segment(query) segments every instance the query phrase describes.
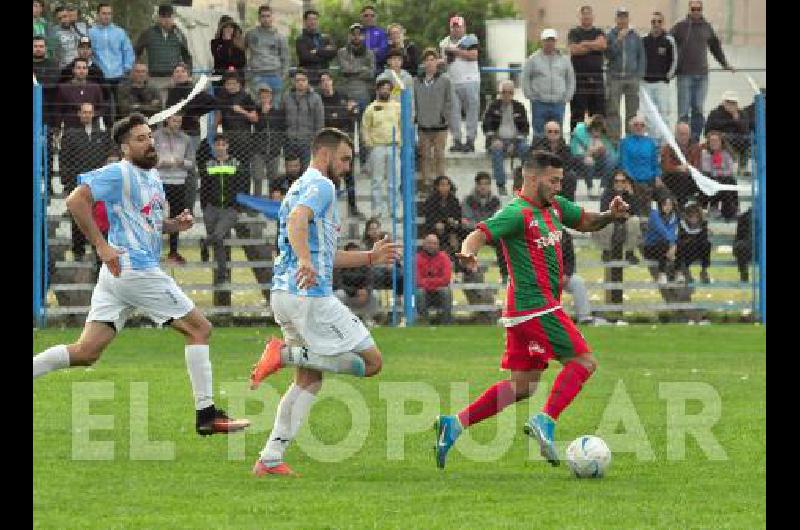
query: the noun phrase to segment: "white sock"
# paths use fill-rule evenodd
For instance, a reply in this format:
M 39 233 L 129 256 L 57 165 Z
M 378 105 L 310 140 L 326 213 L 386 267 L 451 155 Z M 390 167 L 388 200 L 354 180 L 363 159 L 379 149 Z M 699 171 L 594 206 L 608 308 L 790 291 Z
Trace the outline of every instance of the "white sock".
M 185 348 L 185 359 L 196 403 L 196 410 L 200 410 L 213 405 L 212 376 L 212 370 L 209 355 L 209 345 L 187 345 Z
M 283 462 L 283 454 L 302 426 L 313 404 L 316 394 L 308 391 L 293 383 L 280 402 L 277 411 L 273 429 L 265 446 L 260 455 L 260 460 L 267 465 Z
M 33 359 L 33 379 L 56 370 L 70 367 L 70 360 L 67 346 L 62 344 L 51 347 L 47 349 L 43 352 L 36 355 Z
M 366 368 L 363 358 L 355 352 L 349 351 L 334 355 L 321 355 L 313 352 L 302 346 L 287 346 L 282 349 L 281 355 L 282 363 L 314 369 L 325 372 L 340 373 L 348 374 L 360 377 L 364 377 Z

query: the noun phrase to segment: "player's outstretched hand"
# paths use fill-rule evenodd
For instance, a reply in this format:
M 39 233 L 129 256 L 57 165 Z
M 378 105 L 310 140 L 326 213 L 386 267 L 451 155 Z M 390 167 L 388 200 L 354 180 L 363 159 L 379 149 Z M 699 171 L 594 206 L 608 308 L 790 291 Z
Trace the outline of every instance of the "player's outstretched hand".
M 395 242 L 389 240 L 389 236 L 385 235 L 382 239 L 378 241 L 373 245 L 372 254 L 372 264 L 390 264 L 397 260 L 401 259 L 402 255 L 402 244 Z
M 476 272 L 478 268 L 478 262 L 477 257 L 473 254 L 463 254 L 459 252 L 455 254 L 460 261 L 462 265 L 471 272 Z
M 117 249 L 107 244 L 106 244 L 96 249 L 99 258 L 106 265 L 113 276 L 119 277 L 121 270 L 121 266 L 119 261 L 119 257 L 125 250 Z
M 620 196 L 616 196 L 612 201 L 609 206 L 609 210 L 611 214 L 614 219 L 625 219 L 629 217 L 629 211 L 630 207 Z
M 312 261 L 299 260 L 298 265 L 298 270 L 296 274 L 296 280 L 299 289 L 307 289 L 317 285 L 317 274 L 311 262 Z
M 179 231 L 184 231 L 188 230 L 192 227 L 194 222 L 193 217 L 190 210 L 184 209 L 181 213 L 176 216 L 175 219 Z

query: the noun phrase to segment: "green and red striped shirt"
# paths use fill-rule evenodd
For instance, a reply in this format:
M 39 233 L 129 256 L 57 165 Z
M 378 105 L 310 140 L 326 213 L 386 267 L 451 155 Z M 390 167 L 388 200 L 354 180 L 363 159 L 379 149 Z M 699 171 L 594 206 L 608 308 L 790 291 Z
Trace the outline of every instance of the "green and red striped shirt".
M 536 205 L 530 198 L 519 195 L 492 217 L 476 226 L 485 233 L 488 242 L 499 240 L 508 266 L 509 280 L 504 317 L 519 317 L 536 314 L 560 306 L 563 280 L 563 267 L 561 241 L 563 227 L 577 228 L 583 216 L 583 209 L 574 203 L 560 196 L 547 208 Z

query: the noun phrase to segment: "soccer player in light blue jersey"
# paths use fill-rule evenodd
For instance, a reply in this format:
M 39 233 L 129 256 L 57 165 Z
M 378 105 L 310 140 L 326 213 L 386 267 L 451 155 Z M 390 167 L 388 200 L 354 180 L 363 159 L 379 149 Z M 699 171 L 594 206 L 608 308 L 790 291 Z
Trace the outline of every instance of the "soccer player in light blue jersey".
M 159 268 L 163 233 L 185 231 L 193 226 L 193 217 L 188 209 L 170 219 L 162 183 L 155 168 L 158 158 L 147 116 L 135 113 L 116 123 L 113 130 L 114 141 L 122 148 L 123 160 L 79 176 L 80 185 L 66 198 L 67 207 L 82 231 L 95 248 L 102 265 L 92 296 L 90 309 L 81 337 L 74 344 L 53 346 L 33 358 L 33 379 L 52 371 L 73 366 L 87 366 L 95 363 L 123 326 L 128 316 L 136 309 L 144 313 L 158 325 L 168 324 L 186 337 L 185 358 L 195 399 L 196 417 L 196 431 L 201 435 L 239 431 L 248 426 L 250 421 L 230 419 L 222 410 L 215 407 L 212 397 L 212 370 L 209 358 L 209 338 L 212 325 L 171 278 Z M 105 201 L 109 223 L 108 242 L 102 235 L 92 216 L 92 209 L 94 201 Z
M 274 320 L 280 325 L 284 341 L 272 338 L 251 374 L 251 388 L 256 388 L 261 380 L 288 364 L 296 367 L 294 382 L 283 396 L 279 404 L 272 432 L 253 469 L 255 475 L 294 475 L 293 471 L 283 461 L 284 452 L 303 424 L 322 383 L 322 372 L 345 373 L 360 377 L 369 377 L 380 373 L 382 362 L 381 354 L 366 327 L 332 292 L 333 267 L 348 268 L 392 263 L 401 256 L 401 246 L 385 238 L 374 245 L 371 251 L 337 251 L 337 239 L 340 228 L 335 185 L 350 170 L 353 154 L 352 142 L 344 132 L 333 128 L 324 128 L 318 133 L 312 144 L 312 161 L 305 173 L 291 185 L 279 211 L 279 255 L 275 260 L 271 299 Z

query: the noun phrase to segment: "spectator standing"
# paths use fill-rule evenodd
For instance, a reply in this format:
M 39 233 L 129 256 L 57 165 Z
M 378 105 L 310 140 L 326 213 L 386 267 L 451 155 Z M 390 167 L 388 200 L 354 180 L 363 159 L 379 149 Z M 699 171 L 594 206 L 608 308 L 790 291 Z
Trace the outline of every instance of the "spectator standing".
M 135 55 L 131 41 L 126 31 L 112 22 L 113 12 L 111 5 L 105 2 L 98 3 L 96 25 L 88 30 L 88 36 L 91 40 L 91 44 L 94 50 L 94 58 L 101 69 L 105 78 L 105 83 L 108 89 L 112 120 L 116 117 L 116 110 L 118 98 L 118 88 L 121 82 L 128 77 L 134 65 Z
M 609 135 L 615 142 L 620 140 L 621 133 L 619 106 L 621 96 L 625 97 L 625 124 L 630 123 L 631 118 L 637 113 L 639 106 L 639 84 L 646 72 L 645 55 L 642 40 L 636 31 L 629 27 L 629 15 L 627 8 L 621 7 L 616 9 L 616 26 L 610 30 L 607 36 L 608 45 L 605 53 L 608 59 L 607 70 L 607 90 L 608 98 L 606 106 L 606 113 Z
M 486 146 L 492 161 L 493 175 L 500 195 L 504 196 L 508 194 L 506 186 L 505 156 L 510 153 L 522 160 L 528 149 L 527 139 L 530 129 L 526 111 L 522 103 L 514 99 L 514 83 L 510 80 L 505 80 L 500 83 L 500 97 L 492 101 L 485 111 L 483 123 L 483 130 L 486 140 Z
M 60 73 L 56 59 L 48 57 L 47 46 L 47 41 L 45 37 L 38 35 L 32 38 L 33 54 L 32 63 L 33 73 L 37 81 L 42 87 L 43 95 L 43 120 L 49 125 L 54 125 L 58 109 L 54 107 L 54 100 L 55 92 L 59 79 Z M 52 133 L 52 127 L 48 129 L 49 137 Z
M 423 53 L 423 71 L 414 81 L 414 94 L 416 113 L 416 120 L 418 131 L 418 148 L 420 152 L 421 191 L 426 191 L 432 184 L 432 179 L 436 176 L 445 174 L 444 152 L 452 105 L 452 87 L 449 78 L 438 70 L 439 56 L 436 50 L 432 48 L 426 48 Z
M 330 62 L 337 56 L 338 50 L 332 38 L 319 32 L 319 12 L 313 9 L 305 11 L 303 15 L 304 28 L 295 43 L 299 66 L 305 70 L 308 81 L 312 86 L 318 87 L 320 72 L 329 69 Z
M 531 55 L 524 64 L 521 81 L 524 94 L 530 100 L 532 117 L 533 135 L 544 136 L 544 124 L 551 119 L 559 124 L 563 123 L 566 102 L 572 99 L 576 88 L 575 75 L 570 58 L 556 49 L 557 32 L 549 27 L 541 32 L 541 48 Z
M 422 247 L 417 254 L 417 279 L 416 302 L 419 316 L 425 320 L 429 319 L 430 308 L 437 307 L 442 311 L 442 324 L 448 324 L 452 322 L 452 293 L 450 287 L 452 276 L 452 262 L 446 253 L 439 248 L 439 238 L 434 234 L 429 234 L 424 238 Z
M 391 80 L 385 79 L 376 80 L 376 100 L 369 104 L 362 118 L 362 132 L 365 144 L 369 150 L 369 170 L 371 177 L 371 208 L 373 217 L 386 214 L 390 215 L 388 193 L 399 193 L 400 181 L 400 154 L 401 142 L 400 115 L 400 106 L 397 102 L 389 100 L 393 84 Z M 389 189 L 392 170 L 394 174 L 394 189 Z
M 389 45 L 387 35 L 383 28 L 377 26 L 377 17 L 375 8 L 371 5 L 365 5 L 362 9 L 360 14 L 365 46 L 374 53 L 375 59 L 375 66 L 374 75 L 380 74 L 378 67 L 382 67 L 386 59 Z
M 397 23 L 392 23 L 387 27 L 388 43 L 387 55 L 390 50 L 398 49 L 403 51 L 403 58 L 402 69 L 406 70 L 412 77 L 416 77 L 418 73 L 420 61 L 419 52 L 414 42 L 405 40 L 405 28 L 401 25 Z M 377 65 L 381 71 L 386 65 L 384 59 L 384 64 Z
M 708 67 L 707 56 L 709 51 L 723 68 L 735 72 L 734 68 L 728 63 L 718 38 L 712 26 L 703 18 L 703 2 L 699 0 L 689 0 L 689 13 L 685 19 L 675 24 L 670 32 L 676 42 L 678 53 L 677 75 L 678 109 L 678 120 L 689 123 L 693 140 L 698 141 L 704 125 L 704 105 L 708 88 Z
M 365 266 L 350 268 L 340 268 L 334 269 L 333 278 L 333 286 L 336 297 L 357 315 L 362 318 L 368 327 L 373 327 L 375 323 L 374 318 L 378 310 L 377 299 L 373 291 L 373 268 Z M 344 246 L 345 251 L 361 250 L 357 242 L 349 242 Z
M 137 58 L 141 58 L 142 54 L 146 53 L 151 86 L 159 90 L 162 100 L 162 104 L 166 100 L 173 70 L 178 63 L 185 63 L 191 70 L 192 60 L 186 37 L 176 25 L 173 17 L 174 10 L 171 4 L 161 4 L 158 9 L 158 23 L 142 32 L 134 47 Z
M 249 53 L 248 63 L 251 85 L 255 88 L 265 84 L 271 87 L 275 107 L 280 108 L 283 95 L 283 79 L 288 75 L 290 60 L 287 38 L 274 27 L 274 16 L 269 5 L 260 5 L 258 11 L 259 25 L 247 32 L 245 38 L 245 48 Z
M 675 282 L 692 281 L 692 277 L 689 269 L 690 265 L 697 261 L 701 263 L 700 281 L 706 284 L 711 282 L 709 275 L 711 244 L 709 238 L 707 222 L 703 218 L 701 207 L 696 202 L 686 206 L 678 229 L 676 271 Z
M 142 62 L 136 62 L 131 70 L 130 79 L 122 81 L 118 87 L 117 113 L 121 116 L 126 116 L 134 112 L 139 112 L 149 117 L 161 110 L 161 100 L 158 91 L 148 85 L 148 74 L 147 65 Z
M 311 154 L 311 143 L 315 135 L 323 128 L 324 120 L 324 113 L 323 104 L 319 94 L 309 86 L 309 75 L 303 68 L 298 68 L 293 78 L 294 88 L 285 97 L 284 104 L 287 126 L 287 137 L 285 149 L 286 154 L 294 154 L 300 157 L 303 168 L 308 166 Z
M 105 113 L 101 116 L 109 127 L 113 124 L 114 120 L 112 112 L 113 102 L 109 85 L 106 82 L 103 71 L 93 59 L 93 52 L 91 42 L 89 37 L 84 36 L 80 38 L 78 49 L 78 55 L 76 59 L 82 59 L 86 60 L 88 66 L 87 81 L 96 84 L 100 87 L 105 103 Z M 65 83 L 70 81 L 73 77 L 73 70 L 74 60 L 62 69 L 59 82 Z
M 70 13 L 64 8 L 56 10 L 55 16 L 58 23 L 51 27 L 50 32 L 50 39 L 54 44 L 53 55 L 57 62 L 59 69 L 63 68 L 77 57 L 77 51 L 79 40 L 82 35 L 71 22 Z
M 101 167 L 106 164 L 107 159 L 111 154 L 113 146 L 110 136 L 106 131 L 101 131 L 94 123 L 94 108 L 92 103 L 87 102 L 79 105 L 79 109 L 76 116 L 77 123 L 66 128 L 61 143 L 61 149 L 59 157 L 61 183 L 64 187 L 64 196 L 69 195 L 77 186 L 78 175 Z M 75 261 L 80 261 L 84 259 L 87 239 L 73 218 L 71 223 L 72 241 L 72 250 Z
M 234 71 L 243 75 L 246 67 L 246 57 L 244 40 L 241 27 L 234 20 L 229 20 L 220 24 L 214 39 L 211 40 L 210 47 L 214 62 L 213 67 L 213 73 L 220 76 L 229 71 Z M 221 86 L 217 83 L 216 87 Z
M 256 154 L 261 160 L 253 164 L 254 168 L 261 168 L 258 178 L 254 178 L 254 194 L 259 197 L 263 192 L 262 185 L 265 178 L 270 182 L 277 179 L 278 163 L 286 136 L 286 118 L 284 110 L 276 107 L 273 90 L 268 84 L 262 84 L 258 90 L 258 103 L 257 107 L 258 119 L 254 126 L 254 142 L 257 150 Z
M 390 97 L 393 101 L 400 103 L 402 90 L 407 89 L 411 90 L 412 113 L 413 114 L 414 99 L 413 94 L 414 83 L 411 75 L 406 70 L 402 69 L 403 53 L 401 49 L 394 49 L 388 52 L 386 59 L 387 66 L 386 70 L 379 75 L 378 79 L 386 78 L 393 82 L 393 88 Z
M 607 41 L 604 33 L 600 28 L 593 26 L 594 14 L 591 6 L 583 6 L 580 10 L 580 25 L 571 29 L 568 35 L 568 48 L 576 79 L 576 88 L 570 104 L 571 115 L 570 122 L 570 131 L 574 131 L 577 125 L 584 122 L 586 116 L 605 115 L 605 89 L 603 77 L 603 70 L 604 52 L 607 47 Z
M 645 258 L 658 261 L 657 269 L 651 268 L 651 273 L 660 285 L 666 284 L 669 276 L 674 273 L 677 254 L 677 240 L 679 219 L 674 205 L 674 201 L 668 193 L 662 193 L 657 203 L 657 207 L 650 209 L 648 224 L 648 229 L 644 237 L 643 253 Z
M 188 203 L 189 193 L 187 187 L 187 177 L 194 164 L 194 150 L 189 136 L 181 130 L 182 116 L 180 111 L 168 118 L 162 127 L 156 130 L 153 136 L 154 145 L 158 154 L 158 161 L 157 166 L 172 217 L 186 209 L 192 209 Z M 167 258 L 167 262 L 172 265 L 185 265 L 186 260 L 178 251 L 179 234 L 176 232 L 169 234 L 169 252 Z
M 366 47 L 364 43 L 361 24 L 355 23 L 349 27 L 349 41 L 347 45 L 339 49 L 337 53 L 337 61 L 340 67 L 340 72 L 344 79 L 342 90 L 347 97 L 358 102 L 362 114 L 369 102 L 375 79 L 375 59 L 374 52 Z
M 466 34 L 465 19 L 461 16 L 454 16 L 449 19 L 450 34 L 439 42 L 441 56 L 445 59 L 439 59 L 447 63 L 447 70 L 453 89 L 453 104 L 450 122 L 450 129 L 453 139 L 453 144 L 450 149 L 451 152 L 475 152 L 474 143 L 477 131 L 480 109 L 480 72 L 478 63 L 479 53 L 479 40 L 474 34 Z M 462 143 L 461 118 L 462 108 L 466 115 L 466 143 Z
M 631 134 L 627 135 L 620 143 L 620 166 L 632 179 L 634 183 L 634 192 L 639 203 L 643 205 L 649 205 L 653 195 L 654 187 L 664 188 L 661 178 L 661 167 L 659 163 L 659 150 L 657 145 L 651 137 L 645 135 L 646 127 L 646 122 L 643 114 L 637 114 L 631 120 L 630 124 Z
M 43 15 L 44 7 L 42 0 L 33 0 L 33 36 L 39 36 L 46 37 L 48 33 L 48 23 L 46 19 Z
M 705 175 L 722 184 L 736 184 L 735 174 L 737 170 L 737 166 L 720 133 L 712 130 L 707 136 L 706 146 L 702 149 L 700 169 Z M 728 221 L 734 220 L 738 211 L 738 193 L 734 191 L 721 191 L 711 197 L 702 196 L 700 202 L 703 207 L 708 206 L 708 219 L 717 219 L 721 217 Z
M 667 127 L 672 123 L 670 80 L 674 77 L 678 59 L 677 48 L 674 38 L 665 32 L 664 26 L 665 22 L 663 14 L 656 10 L 652 15 L 651 24 L 651 31 L 642 39 L 645 55 L 645 74 L 641 85 L 652 101 Z M 649 127 L 659 145 L 663 141 L 654 123 L 650 123 Z
M 661 149 L 662 180 L 664 184 L 676 198 L 679 209 L 684 207 L 691 196 L 701 193 L 689 171 L 688 165 L 700 169 L 701 157 L 701 148 L 699 144 L 692 140 L 689 124 L 680 121 L 675 127 L 675 140 L 688 164 L 687 166 L 680 161 L 670 145 L 665 143 Z
M 603 116 L 595 115 L 590 118 L 588 124 L 582 121 L 576 125 L 570 143 L 570 148 L 572 155 L 581 159 L 583 163 L 583 172 L 588 194 L 592 199 L 598 196 L 593 185 L 595 178 L 600 180 L 600 188 L 607 189 L 613 170 L 617 167 L 618 157 L 617 152 L 608 136 Z
M 199 91 L 183 108 L 182 130 L 188 134 L 192 140 L 195 152 L 200 142 L 200 118 L 216 109 L 218 105 L 217 98 L 204 91 Z M 166 106 L 169 107 L 188 97 L 193 87 L 191 76 L 191 67 L 184 63 L 179 63 L 172 69 L 172 85 L 168 90 L 167 95 Z
M 55 124 L 59 127 L 62 122 L 66 128 L 80 126 L 78 111 L 82 103 L 91 103 L 93 107 L 95 116 L 105 114 L 105 101 L 100 86 L 95 83 L 88 81 L 88 60 L 81 58 L 76 58 L 73 63 L 73 77 L 70 81 L 59 83 L 56 90 L 55 105 L 59 114 Z
M 217 103 L 218 107 L 216 124 L 221 125 L 228 139 L 231 155 L 244 165 L 249 165 L 250 159 L 255 148 L 252 133 L 252 125 L 258 121 L 258 116 L 255 103 L 249 94 L 242 87 L 242 79 L 237 71 L 227 71 L 223 77 L 223 88 L 217 96 Z

